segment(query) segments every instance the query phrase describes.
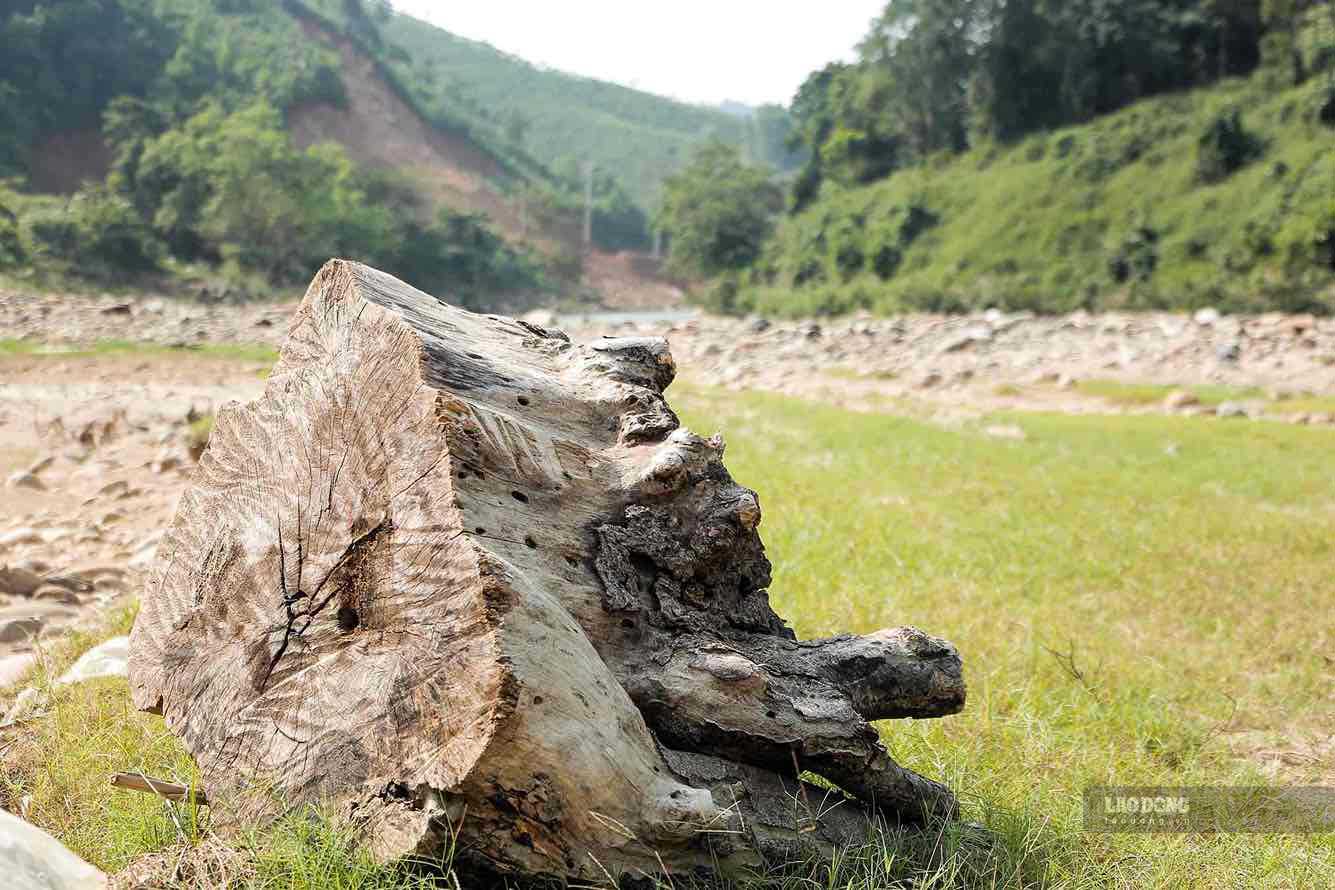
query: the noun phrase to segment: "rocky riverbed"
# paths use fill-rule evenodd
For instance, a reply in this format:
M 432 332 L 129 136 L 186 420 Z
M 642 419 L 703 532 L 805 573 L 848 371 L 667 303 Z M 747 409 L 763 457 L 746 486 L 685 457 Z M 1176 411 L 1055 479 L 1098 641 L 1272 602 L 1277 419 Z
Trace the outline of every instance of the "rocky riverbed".
M 669 337 L 679 367 L 688 378 L 738 388 L 756 388 L 825 399 L 859 408 L 883 399 L 906 399 L 962 410 L 1161 411 L 1271 417 L 1302 422 L 1330 423 L 1329 410 L 1288 411 L 1283 402 L 1335 397 L 1335 319 L 1277 313 L 1230 317 L 1206 308 L 1191 315 L 1164 313 L 1073 314 L 1041 317 L 992 311 L 966 316 L 853 317 L 839 320 L 795 321 L 698 317 L 685 319 L 601 317 L 562 318 L 546 311 L 530 313 L 529 321 L 564 328 L 573 337 L 658 334 Z M 153 297 L 139 299 L 0 292 L 0 337 L 52 346 L 114 340 L 184 347 L 250 343 L 278 346 L 295 303 L 204 305 Z M 1163 386 L 1163 398 L 1116 399 L 1103 384 Z M 1231 398 L 1199 399 L 1189 390 L 1204 386 Z
M 206 306 L 163 299 L 0 292 L 0 674 L 2 688 L 40 658 L 44 641 L 128 598 L 139 588 L 191 468 L 191 422 L 227 400 L 252 398 L 262 386 L 268 360 L 253 350 L 220 350 L 225 344 L 279 345 L 295 303 Z M 696 383 L 781 392 L 862 410 L 905 411 L 933 418 L 979 417 L 996 411 L 1165 412 L 1323 424 L 1335 420 L 1335 320 L 1302 315 L 1223 316 L 1208 310 L 1194 314 L 1116 314 L 1043 317 L 992 312 L 963 317 L 917 316 L 809 321 L 661 317 L 570 320 L 533 312 L 530 322 L 564 327 L 574 338 L 658 334 L 669 337 L 682 377 Z M 986 428 L 999 437 L 1019 430 L 1001 420 Z M 139 349 L 134 343 L 185 349 Z

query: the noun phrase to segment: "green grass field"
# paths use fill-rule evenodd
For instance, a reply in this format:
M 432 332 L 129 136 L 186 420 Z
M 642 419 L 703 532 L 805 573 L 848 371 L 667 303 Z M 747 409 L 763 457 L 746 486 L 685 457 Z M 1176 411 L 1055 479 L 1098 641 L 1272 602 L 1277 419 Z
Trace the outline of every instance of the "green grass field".
M 1335 491 L 1331 479 L 1335 432 L 1278 424 L 1207 424 L 1177 417 L 1008 415 L 953 429 L 886 415 L 850 413 L 775 396 L 686 388 L 671 393 L 686 422 L 700 433 L 725 432 L 732 475 L 760 493 L 765 515 L 762 530 L 775 568 L 772 601 L 804 637 L 909 624 L 954 641 L 964 657 L 970 697 L 963 713 L 943 720 L 886 723 L 884 736 L 898 760 L 959 790 L 969 823 L 926 839 L 889 836 L 839 859 L 828 876 L 809 863 L 758 881 L 765 888 L 1006 887 L 1310 888 L 1328 886 L 1335 869 L 1335 835 L 1100 835 L 1081 831 L 1081 790 L 1090 785 L 1332 784 L 1335 765 L 1316 745 L 1335 735 Z M 190 767 L 157 719 L 130 713 L 123 684 L 107 682 L 62 692 L 57 708 L 5 762 L 0 806 L 31 794 L 31 817 L 108 870 L 196 830 L 187 814 L 141 800 L 123 800 L 104 789 L 108 771 L 130 768 L 189 780 Z M 335 831 L 292 822 L 251 842 L 256 865 L 246 887 L 404 887 L 421 882 L 419 874 L 374 867 Z M 1025 441 L 999 441 L 982 435 L 981 426 L 1000 419 L 1025 429 Z

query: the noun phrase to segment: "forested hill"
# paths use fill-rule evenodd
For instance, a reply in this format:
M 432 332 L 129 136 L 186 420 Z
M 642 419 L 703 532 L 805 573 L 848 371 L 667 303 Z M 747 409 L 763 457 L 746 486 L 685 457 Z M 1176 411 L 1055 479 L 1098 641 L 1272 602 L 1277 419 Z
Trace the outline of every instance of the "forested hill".
M 370 261 L 421 287 L 478 307 L 516 306 L 555 295 L 588 296 L 582 277 L 584 178 L 577 162 L 595 162 L 593 245 L 608 251 L 650 247 L 649 197 L 692 142 L 721 134 L 738 144 L 756 124 L 619 87 L 539 70 L 395 13 L 382 0 L 13 0 L 0 10 L 0 275 L 55 283 L 78 277 L 99 284 L 204 282 L 212 289 L 241 294 L 300 283 L 330 255 Z M 518 106 L 497 100 L 498 87 L 523 100 Z M 552 129 L 565 118 L 577 122 L 562 137 Z M 536 113 L 541 105 L 558 106 L 555 116 Z
M 539 67 L 482 43 L 463 38 L 409 16 L 396 14 L 384 26 L 385 39 L 403 51 L 394 55 L 393 64 L 423 103 L 524 149 L 566 179 L 578 178 L 581 163 L 592 160 L 602 172 L 614 175 L 640 207 L 654 208 L 662 179 L 682 166 L 701 143 L 715 138 L 740 147 L 752 160 L 784 170 L 796 165 L 796 156 L 785 147 L 790 122 L 785 108 L 767 105 L 742 114 L 684 103 L 619 85 Z
M 716 309 L 816 315 L 866 309 L 886 313 L 919 311 L 1195 308 L 1335 312 L 1335 5 L 1328 0 L 1145 0 L 1049 3 L 1038 0 L 889 0 L 852 63 L 834 63 L 810 75 L 791 105 L 794 127 L 810 158 L 785 194 L 722 150 L 703 156 L 667 185 L 663 221 L 672 243 L 671 260 L 681 271 L 713 279 L 701 295 Z

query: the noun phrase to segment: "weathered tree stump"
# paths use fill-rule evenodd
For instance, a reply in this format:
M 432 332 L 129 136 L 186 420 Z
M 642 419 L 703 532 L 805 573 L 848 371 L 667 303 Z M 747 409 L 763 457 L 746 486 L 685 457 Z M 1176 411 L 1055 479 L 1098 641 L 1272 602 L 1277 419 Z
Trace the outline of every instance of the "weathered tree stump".
M 723 443 L 682 429 L 662 394 L 675 372 L 665 340 L 607 339 L 585 347 L 525 322 L 462 312 L 364 265 L 334 261 L 317 274 L 293 322 L 262 399 L 225 407 L 168 534 L 133 633 L 130 678 L 135 705 L 161 713 L 198 761 L 219 822 L 248 821 L 308 802 L 331 803 L 356 822 L 381 857 L 434 853 L 455 833 L 463 856 L 499 871 L 600 879 L 609 874 L 724 868 L 802 847 L 862 839 L 874 811 L 906 821 L 951 816 L 955 804 L 947 789 L 894 763 L 867 720 L 953 714 L 965 700 L 960 661 L 952 646 L 913 629 L 799 642 L 768 604 L 769 565 L 757 532 L 761 512 L 754 493 L 734 483 L 721 462 Z M 849 799 L 796 781 L 808 769 L 848 792 Z

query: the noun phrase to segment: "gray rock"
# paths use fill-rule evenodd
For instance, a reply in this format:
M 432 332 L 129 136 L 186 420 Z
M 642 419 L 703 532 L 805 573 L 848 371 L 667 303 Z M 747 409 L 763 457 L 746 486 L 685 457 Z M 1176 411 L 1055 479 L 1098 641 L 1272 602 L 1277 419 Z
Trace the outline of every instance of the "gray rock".
M 32 599 L 36 601 L 44 601 L 76 606 L 81 603 L 81 599 L 77 593 L 64 587 L 53 584 L 46 584 L 32 594 Z
M 771 326 L 770 321 L 764 318 L 756 318 L 749 322 L 748 327 L 749 332 L 754 333 L 762 333 L 768 330 Z
M 107 876 L 95 867 L 84 861 L 46 832 L 10 813 L 0 810 L 0 879 L 9 890 L 103 890 L 107 885 Z
M 71 684 L 104 677 L 126 677 L 129 652 L 129 636 L 114 637 L 86 652 L 56 681 L 60 684 Z
M 34 616 L 27 616 L 0 620 L 0 643 L 9 644 L 23 643 L 31 641 L 41 632 L 43 625 L 42 619 Z
M 1230 362 L 1236 362 L 1240 359 L 1242 351 L 1241 344 L 1237 341 L 1227 341 L 1216 346 L 1215 353 L 1216 357 L 1219 361 Z
M 19 566 L 0 566 L 0 593 L 16 596 L 27 597 L 32 595 L 45 583 L 43 578 L 35 572 Z
M 36 658 L 32 652 L 0 656 L 0 688 L 11 686 L 24 676 L 35 662 Z
M 1250 415 L 1246 406 L 1237 402 L 1222 402 L 1217 407 L 1215 411 L 1216 416 L 1222 418 L 1248 418 Z

